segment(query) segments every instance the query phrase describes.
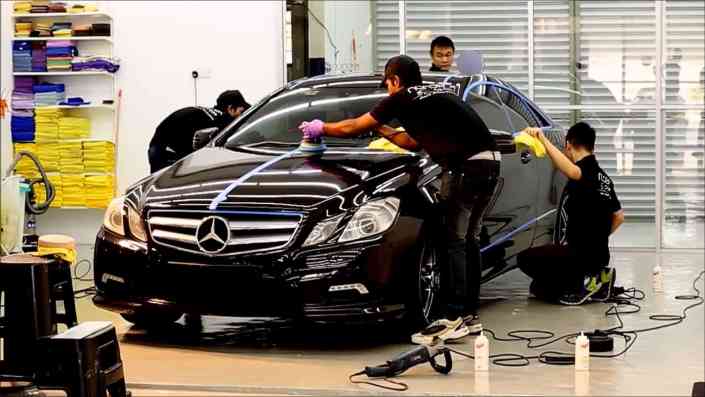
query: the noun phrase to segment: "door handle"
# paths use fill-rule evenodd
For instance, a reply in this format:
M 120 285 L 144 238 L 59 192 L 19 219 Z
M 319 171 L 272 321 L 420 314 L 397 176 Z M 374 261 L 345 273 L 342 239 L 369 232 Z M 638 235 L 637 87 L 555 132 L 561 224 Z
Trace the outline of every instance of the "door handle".
M 523 151 L 520 156 L 522 164 L 528 164 L 533 158 L 530 152 L 528 151 Z

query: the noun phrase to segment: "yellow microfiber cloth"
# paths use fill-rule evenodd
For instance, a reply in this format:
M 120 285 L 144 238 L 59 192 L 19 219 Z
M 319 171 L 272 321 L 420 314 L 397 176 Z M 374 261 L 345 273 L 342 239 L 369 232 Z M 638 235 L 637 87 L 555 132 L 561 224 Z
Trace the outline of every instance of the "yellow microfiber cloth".
M 544 145 L 537 139 L 525 132 L 520 132 L 514 136 L 514 142 L 517 147 L 517 150 L 521 150 L 522 148 L 526 148 L 530 150 L 535 156 L 541 158 L 546 155 L 546 150 Z
M 400 153 L 405 153 L 408 151 L 402 148 L 385 138 L 380 138 L 371 142 L 368 146 L 369 149 L 384 150 L 384 151 Z

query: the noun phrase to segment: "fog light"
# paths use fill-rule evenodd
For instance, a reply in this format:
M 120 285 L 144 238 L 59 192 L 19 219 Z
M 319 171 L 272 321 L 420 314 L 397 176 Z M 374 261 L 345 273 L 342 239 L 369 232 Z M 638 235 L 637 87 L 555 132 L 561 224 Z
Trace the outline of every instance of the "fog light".
M 354 284 L 348 284 L 331 286 L 329 289 L 329 292 L 337 292 L 341 291 L 354 290 L 358 291 L 361 295 L 367 294 L 369 293 L 368 289 L 362 284 L 360 283 L 356 283 Z

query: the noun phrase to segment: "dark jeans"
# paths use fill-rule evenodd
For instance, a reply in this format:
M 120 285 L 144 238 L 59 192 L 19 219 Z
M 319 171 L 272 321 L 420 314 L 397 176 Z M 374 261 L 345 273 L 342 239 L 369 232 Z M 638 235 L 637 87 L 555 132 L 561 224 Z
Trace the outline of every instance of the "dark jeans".
M 585 259 L 585 255 L 578 255 L 566 245 L 549 244 L 544 246 L 534 247 L 520 253 L 517 258 L 520 269 L 527 275 L 532 278 L 531 292 L 539 299 L 555 302 L 565 294 L 581 290 L 586 276 L 595 276 L 608 264 Z
M 446 249 L 444 287 L 448 318 L 476 314 L 478 308 L 482 267 L 479 243 L 477 238 L 485 211 L 493 196 L 500 170 L 500 162 L 493 160 L 470 160 L 465 162 L 461 169 L 444 173 L 442 192 L 446 214 Z
M 148 152 L 148 156 L 150 167 L 150 173 L 154 173 L 175 163 L 180 157 L 176 153 L 168 151 L 164 148 L 159 148 L 154 146 L 150 146 Z

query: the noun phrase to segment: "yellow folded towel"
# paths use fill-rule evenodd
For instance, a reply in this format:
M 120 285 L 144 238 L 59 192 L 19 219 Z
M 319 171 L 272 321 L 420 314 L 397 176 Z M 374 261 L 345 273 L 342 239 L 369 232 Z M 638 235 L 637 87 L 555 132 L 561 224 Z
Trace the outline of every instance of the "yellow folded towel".
M 382 150 L 390 152 L 403 153 L 409 152 L 407 150 L 402 148 L 385 138 L 380 138 L 371 142 L 368 146 L 369 149 Z
M 546 156 L 546 151 L 545 147 L 539 140 L 524 132 L 521 132 L 514 137 L 514 142 L 517 148 L 517 150 L 521 150 L 525 148 L 530 150 L 535 156 L 540 158 Z

